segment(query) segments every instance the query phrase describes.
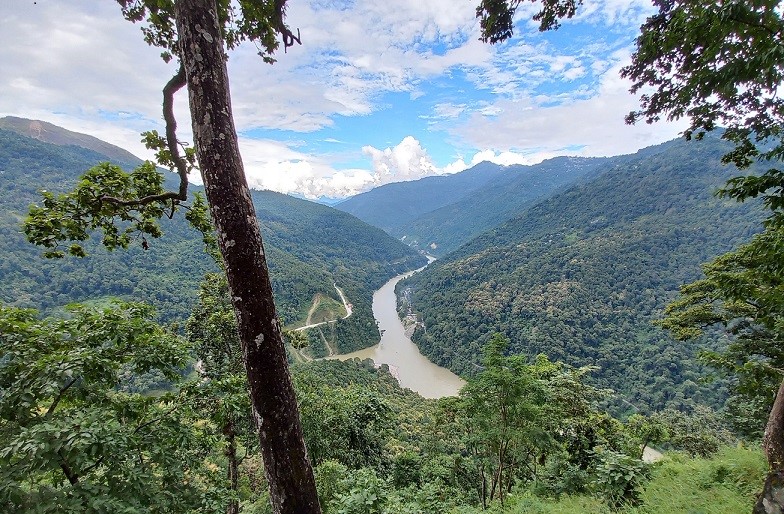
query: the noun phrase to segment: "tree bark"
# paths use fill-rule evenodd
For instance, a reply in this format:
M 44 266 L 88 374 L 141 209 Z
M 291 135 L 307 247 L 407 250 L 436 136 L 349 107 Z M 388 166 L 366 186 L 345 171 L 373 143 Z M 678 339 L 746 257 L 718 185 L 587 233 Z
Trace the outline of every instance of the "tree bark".
M 762 493 L 759 497 L 754 509 L 754 514 L 784 514 L 784 381 L 782 381 L 770 413 L 763 438 L 763 446 L 769 465 L 769 472 Z
M 232 115 L 225 53 L 218 22 L 215 0 L 177 0 L 175 6 L 180 58 L 185 67 L 196 152 L 227 275 L 232 302 L 237 320 L 249 385 L 251 403 L 259 434 L 266 476 L 269 482 L 271 502 L 275 513 L 320 513 L 314 477 L 305 448 L 295 395 L 288 369 L 285 349 L 275 308 L 272 290 L 258 223 L 248 188 L 241 159 Z

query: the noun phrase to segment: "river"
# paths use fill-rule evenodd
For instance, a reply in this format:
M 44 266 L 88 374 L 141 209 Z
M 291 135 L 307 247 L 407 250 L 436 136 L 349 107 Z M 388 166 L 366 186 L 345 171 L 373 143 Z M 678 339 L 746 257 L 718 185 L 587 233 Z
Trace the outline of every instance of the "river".
M 394 277 L 374 293 L 372 307 L 373 313 L 382 335 L 380 343 L 372 347 L 350 353 L 331 357 L 343 360 L 354 358 L 371 359 L 378 365 L 387 364 L 401 386 L 412 390 L 427 398 L 437 398 L 456 395 L 465 381 L 447 369 L 434 364 L 420 353 L 418 348 L 407 335 L 404 326 L 398 316 L 395 289 L 396 283 L 416 272 L 411 272 Z

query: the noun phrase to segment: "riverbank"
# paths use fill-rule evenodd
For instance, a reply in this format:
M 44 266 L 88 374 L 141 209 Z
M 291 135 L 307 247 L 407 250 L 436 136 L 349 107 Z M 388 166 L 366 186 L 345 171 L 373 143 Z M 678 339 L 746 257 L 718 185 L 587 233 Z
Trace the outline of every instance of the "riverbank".
M 394 290 L 398 282 L 414 273 L 411 272 L 395 276 L 374 293 L 372 307 L 374 316 L 382 335 L 380 343 L 372 347 L 347 354 L 329 357 L 344 360 L 355 358 L 364 359 L 372 359 L 377 366 L 384 364 L 395 370 L 396 377 L 401 386 L 412 390 L 427 398 L 437 398 L 456 395 L 466 382 L 448 369 L 436 365 L 423 356 L 410 338 L 416 325 L 410 324 L 404 326 L 397 313 L 397 298 Z

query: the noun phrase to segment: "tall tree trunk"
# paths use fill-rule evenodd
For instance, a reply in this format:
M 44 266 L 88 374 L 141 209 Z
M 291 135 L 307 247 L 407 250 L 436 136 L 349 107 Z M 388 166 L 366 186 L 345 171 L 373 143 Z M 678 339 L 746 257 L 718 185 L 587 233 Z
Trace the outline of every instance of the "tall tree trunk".
M 249 385 L 251 403 L 257 424 L 272 506 L 276 513 L 319 513 L 320 509 L 312 470 L 305 447 L 294 390 L 290 376 L 257 219 L 246 181 L 232 115 L 225 53 L 217 19 L 216 0 L 176 0 L 175 10 L 180 56 L 185 68 L 193 130 L 198 160 L 227 275 L 232 302 L 237 319 Z
M 227 506 L 226 514 L 239 514 L 239 503 L 236 497 L 238 490 L 238 464 L 237 453 L 236 434 L 234 428 L 234 423 L 231 419 L 225 423 L 223 431 L 227 444 L 225 452 L 228 462 L 227 472 L 230 490 L 232 495 L 232 498 Z
M 480 469 L 481 469 L 481 498 L 483 509 L 487 509 L 487 482 L 485 474 L 485 469 L 483 464 Z
M 784 514 L 784 381 L 782 381 L 770 413 L 763 438 L 763 446 L 769 465 L 769 472 L 762 493 L 759 497 L 754 509 L 754 514 Z

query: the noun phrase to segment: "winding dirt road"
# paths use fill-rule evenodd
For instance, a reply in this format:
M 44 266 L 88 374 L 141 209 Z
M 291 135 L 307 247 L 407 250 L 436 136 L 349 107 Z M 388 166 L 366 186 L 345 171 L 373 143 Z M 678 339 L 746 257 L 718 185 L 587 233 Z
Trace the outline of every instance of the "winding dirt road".
M 346 311 L 346 315 L 339 319 L 346 319 L 353 314 L 353 309 L 352 304 L 348 303 L 347 299 L 342 291 L 337 285 L 333 283 L 333 285 L 338 293 L 343 303 L 344 307 Z M 307 329 L 316 327 L 330 323 L 333 323 L 337 321 L 337 319 L 335 319 L 307 325 L 294 329 L 294 331 L 302 331 Z M 310 313 L 307 317 L 310 318 Z

